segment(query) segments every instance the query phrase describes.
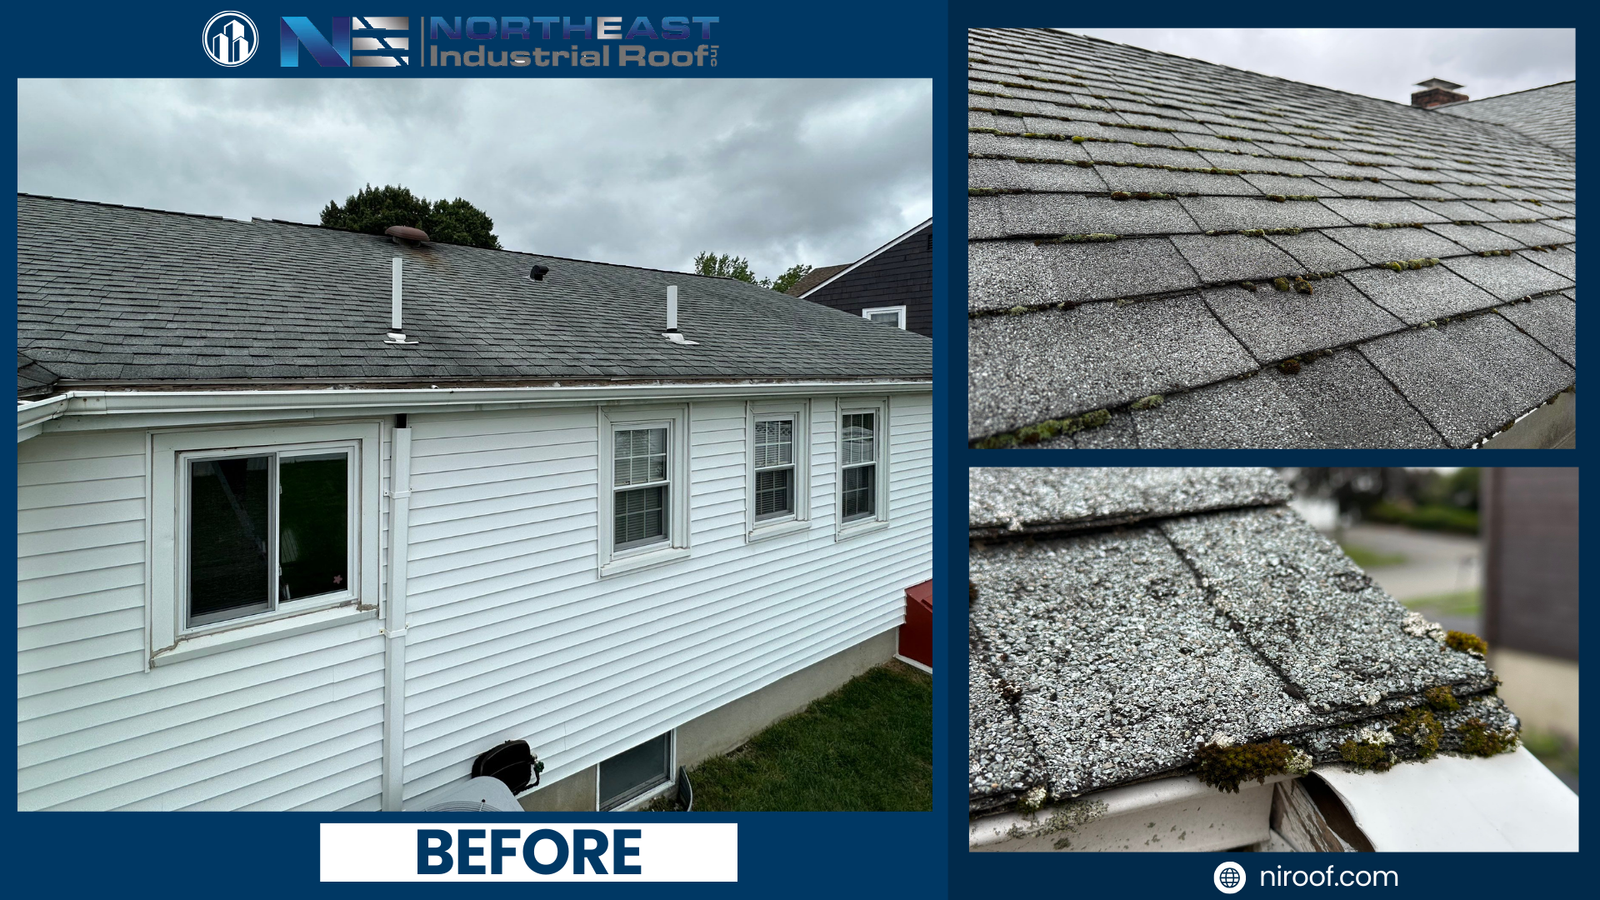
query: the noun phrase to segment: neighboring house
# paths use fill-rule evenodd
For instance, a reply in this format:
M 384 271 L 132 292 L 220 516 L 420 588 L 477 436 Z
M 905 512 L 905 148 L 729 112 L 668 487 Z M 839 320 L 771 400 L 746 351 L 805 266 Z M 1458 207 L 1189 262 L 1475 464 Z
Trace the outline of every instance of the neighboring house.
M 1156 850 L 1295 849 L 1473 849 L 1576 849 L 1577 799 L 1526 751 L 1517 748 L 1517 720 L 1495 694 L 1496 679 L 1471 641 L 1408 612 L 1286 505 L 1291 492 L 1269 469 L 973 468 L 969 483 L 970 717 L 969 797 L 971 846 L 985 850 Z M 1461 798 L 1430 781 L 1443 779 L 1480 794 L 1477 806 L 1444 814 Z M 1546 811 L 1554 836 L 1509 820 L 1531 809 Z M 1371 798 L 1386 789 L 1406 796 L 1404 809 Z M 1394 764 L 1443 752 L 1469 753 L 1413 766 Z
M 1057 31 L 984 29 L 968 32 L 969 440 L 978 447 L 1363 447 L 1573 446 L 1575 426 L 1575 158 L 1531 136 L 1545 131 L 1465 117 L 1497 101 L 1418 108 Z M 1541 115 L 1573 128 L 1576 91 L 1551 89 Z
M 761 728 L 892 655 L 908 589 L 931 578 L 932 430 L 931 341 L 730 279 L 379 237 L 273 221 L 242 221 L 30 196 L 18 196 L 18 809 L 418 809 L 447 798 L 467 780 L 475 757 L 508 740 L 525 739 L 547 767 L 525 808 L 591 809 L 635 805 L 670 787 L 678 767 L 730 749 Z M 677 294 L 677 330 L 668 330 L 670 295 Z
M 787 293 L 855 315 L 915 332 L 931 338 L 933 334 L 933 227 L 931 218 L 851 264 L 825 267 L 814 270 L 790 288 Z
M 1576 744 L 1579 737 L 1579 469 L 1571 468 L 1504 467 L 1482 470 L 1482 537 L 1484 549 L 1484 638 L 1489 642 L 1492 661 L 1505 680 L 1502 693 L 1513 703 L 1531 728 L 1563 735 Z

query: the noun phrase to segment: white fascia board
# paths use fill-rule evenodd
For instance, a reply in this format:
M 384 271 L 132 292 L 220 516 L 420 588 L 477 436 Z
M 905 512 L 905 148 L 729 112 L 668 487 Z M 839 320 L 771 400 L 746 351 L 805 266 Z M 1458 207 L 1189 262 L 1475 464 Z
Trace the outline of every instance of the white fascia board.
M 798 297 L 803 299 L 851 272 L 904 240 L 929 225 L 932 221 L 930 217 L 912 228 L 883 245 Z
M 1403 763 L 1384 773 L 1358 773 L 1339 766 L 1318 767 L 1313 773 L 1332 787 L 1377 851 L 1579 851 L 1579 798 L 1523 747 L 1512 752 L 1485 759 L 1442 755 L 1426 762 Z
M 1263 841 L 1269 837 L 1273 785 L 1292 776 L 1270 776 L 1263 784 L 1248 780 L 1239 786 L 1239 793 L 1226 793 L 1204 784 L 1192 775 L 1164 779 L 1098 791 L 1030 813 L 1010 812 L 976 818 L 969 823 L 969 851 L 1219 851 Z
M 75 391 L 18 409 L 19 442 L 35 435 L 48 424 L 49 430 L 77 430 L 296 418 L 318 418 L 359 414 L 414 413 L 624 403 L 652 403 L 758 397 L 771 398 L 831 395 L 931 393 L 932 380 L 889 380 L 619 384 L 488 388 L 388 389 L 376 388 L 263 391 Z

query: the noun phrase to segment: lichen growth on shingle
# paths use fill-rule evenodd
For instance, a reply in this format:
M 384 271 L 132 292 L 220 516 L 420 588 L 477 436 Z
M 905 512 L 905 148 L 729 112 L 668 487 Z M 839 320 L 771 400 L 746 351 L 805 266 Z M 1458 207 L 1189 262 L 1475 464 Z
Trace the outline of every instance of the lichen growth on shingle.
M 1111 242 L 1119 240 L 1120 236 L 1116 234 L 1106 233 L 1093 233 L 1089 234 L 1069 234 L 1035 241 L 1036 245 L 1071 243 Z
M 1388 748 L 1394 741 L 1393 735 L 1388 731 L 1380 728 L 1363 727 L 1357 736 L 1340 743 L 1339 750 L 1341 758 L 1359 771 L 1387 771 L 1396 763 L 1396 757 Z
M 1300 373 L 1301 367 L 1301 361 L 1297 358 L 1290 358 L 1279 362 L 1278 367 L 1283 373 L 1292 375 Z
M 1480 657 L 1485 656 L 1488 648 L 1486 642 L 1478 636 L 1464 632 L 1452 630 L 1448 631 L 1444 644 L 1454 650 Z
M 1460 746 L 1461 752 L 1471 755 L 1487 757 L 1515 750 L 1520 744 L 1520 739 L 1516 729 L 1510 728 L 1496 729 L 1474 716 L 1461 724 L 1456 730 L 1461 742 Z
M 1436 755 L 1444 732 L 1443 727 L 1428 709 L 1414 708 L 1397 714 L 1391 719 L 1394 723 L 1393 731 L 1410 739 L 1417 749 L 1418 758 L 1427 759 Z
M 1287 292 L 1291 290 L 1291 284 L 1287 278 L 1279 277 L 1273 279 L 1272 284 L 1275 289 L 1282 292 Z
M 1164 397 L 1161 395 L 1149 395 L 1138 400 L 1131 404 L 1130 408 L 1134 410 L 1147 410 L 1156 408 L 1160 406 L 1164 403 Z
M 1239 793 L 1239 784 L 1251 778 L 1262 784 L 1269 776 L 1289 773 L 1291 765 L 1309 772 L 1310 756 L 1279 740 L 1274 740 L 1262 743 L 1234 745 L 1226 741 L 1209 743 L 1199 748 L 1196 756 L 1197 766 L 1196 775 L 1204 783 L 1225 792 Z
M 1457 711 L 1460 707 L 1460 703 L 1448 686 L 1441 685 L 1423 692 L 1423 697 L 1431 709 L 1442 712 Z

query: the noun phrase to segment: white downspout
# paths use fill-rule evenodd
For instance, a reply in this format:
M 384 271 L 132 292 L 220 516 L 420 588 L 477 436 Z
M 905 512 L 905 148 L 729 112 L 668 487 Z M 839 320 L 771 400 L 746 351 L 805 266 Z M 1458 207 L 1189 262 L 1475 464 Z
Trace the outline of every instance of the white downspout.
M 386 811 L 401 811 L 404 798 L 404 704 L 406 643 L 408 530 L 411 462 L 411 429 L 398 426 L 393 433 L 391 488 L 390 557 L 387 612 L 383 631 L 385 636 L 385 673 L 382 808 Z

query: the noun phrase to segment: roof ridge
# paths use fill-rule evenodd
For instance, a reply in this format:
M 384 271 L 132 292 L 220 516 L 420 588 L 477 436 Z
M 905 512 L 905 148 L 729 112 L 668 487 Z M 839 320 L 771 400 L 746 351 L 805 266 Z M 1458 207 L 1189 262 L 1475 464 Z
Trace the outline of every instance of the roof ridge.
M 18 191 L 17 196 L 117 209 L 122 209 L 243 224 L 265 223 L 349 234 L 366 234 L 362 232 L 310 223 L 271 218 L 252 217 L 247 221 L 226 216 L 155 208 Z M 464 249 L 508 253 L 542 259 L 570 261 L 627 269 L 734 282 L 741 280 L 725 276 L 710 276 L 697 273 L 561 256 L 500 248 L 485 248 L 468 245 L 447 244 Z M 760 288 L 759 284 L 741 282 Z
M 1496 95 L 1441 105 L 1431 108 L 1437 110 L 1455 107 L 1460 107 L 1482 102 L 1514 96 L 1518 94 L 1544 90 L 1568 84 L 1576 84 L 1576 78 L 1536 87 L 1519 90 Z

